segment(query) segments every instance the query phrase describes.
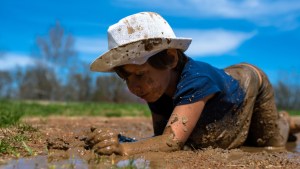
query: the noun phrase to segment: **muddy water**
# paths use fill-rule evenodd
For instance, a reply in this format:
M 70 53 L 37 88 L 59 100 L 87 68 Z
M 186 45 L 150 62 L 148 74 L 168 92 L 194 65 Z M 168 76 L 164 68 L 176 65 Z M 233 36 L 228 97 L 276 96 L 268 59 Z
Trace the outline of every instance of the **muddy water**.
M 47 158 L 47 156 L 36 156 L 38 157 L 30 158 L 26 158 L 28 159 L 22 158 L 17 160 L 13 160 L 11 161 L 7 164 L 1 167 L 0 165 L 0 169 L 34 169 L 49 168 L 58 169 L 63 168 L 61 169 L 76 168 L 80 169 L 91 168 L 97 168 L 102 165 L 99 165 L 89 164 L 85 161 L 84 160 L 77 157 L 65 160 L 61 160 L 57 162 L 49 162 Z M 116 164 L 112 164 L 111 167 L 121 168 L 130 166 L 134 166 L 136 168 L 144 168 L 142 169 L 150 168 L 150 161 L 142 158 L 139 158 L 135 159 L 119 160 Z M 110 168 L 107 164 L 106 168 Z
M 54 146 L 47 152 L 42 153 L 30 158 L 20 158 L 16 160 L 11 160 L 0 164 L 0 169 L 13 169 L 51 168 L 55 169 L 62 168 L 78 168 L 82 169 L 89 168 L 120 168 L 128 166 L 139 168 L 300 168 L 300 135 L 298 135 L 298 141 L 293 143 L 287 143 L 286 149 L 272 148 L 263 148 L 243 147 L 239 149 L 228 150 L 218 149 L 211 149 L 188 151 L 179 151 L 171 153 L 157 152 L 152 152 L 123 157 L 114 155 L 108 156 L 97 156 L 93 153 L 83 148 L 76 138 L 77 133 L 93 124 L 97 127 L 111 127 L 121 131 L 126 135 L 131 137 L 135 136 L 139 139 L 144 137 L 151 136 L 152 132 L 151 119 L 130 119 L 122 118 L 114 119 L 92 118 L 51 118 L 46 120 L 32 120 L 28 122 L 37 126 L 42 131 L 39 134 L 43 136 L 40 144 L 47 144 L 47 140 L 52 139 L 51 141 L 63 146 Z M 41 149 L 37 144 L 35 152 Z M 34 150 L 35 144 L 30 144 Z M 65 147 L 70 147 L 67 151 Z
M 128 160 L 128 157 L 114 157 L 114 160 L 110 157 L 105 159 L 100 160 L 98 163 L 92 163 L 78 156 L 73 156 L 67 159 L 51 162 L 48 156 L 37 156 L 30 158 L 21 158 L 17 160 L 13 160 L 2 166 L 0 166 L 1 169 L 17 169 L 22 168 L 22 169 L 45 168 L 51 168 L 56 169 L 60 168 L 64 169 L 69 168 L 76 168 L 80 169 L 85 168 L 122 168 L 126 167 L 143 168 L 143 169 L 150 168 L 160 168 L 168 166 L 167 162 L 166 162 L 164 157 L 166 153 L 157 153 L 156 155 L 153 153 L 147 153 L 149 154 L 139 155 L 135 157 L 130 157 Z M 252 159 L 258 158 L 261 156 L 266 156 L 270 155 L 274 156 L 278 156 L 278 154 L 274 154 L 274 152 L 286 152 L 286 149 L 272 148 L 259 148 L 247 147 L 243 147 L 239 150 L 225 151 L 221 155 L 218 149 L 215 153 L 214 150 L 206 150 L 211 152 L 211 154 L 214 153 L 218 156 L 223 156 L 226 154 L 228 157 L 227 161 L 241 160 L 242 156 L 246 154 L 245 151 L 251 153 L 246 155 L 252 155 Z M 289 152 L 283 158 L 289 159 L 293 161 L 294 158 L 300 155 L 300 145 L 298 140 L 298 143 L 288 143 L 287 148 Z M 238 167 L 247 166 L 244 164 L 237 165 L 227 165 L 227 167 Z M 177 165 L 175 164 L 178 162 L 170 160 L 169 163 L 173 163 L 172 168 Z M 186 153 L 188 154 L 197 156 L 197 153 L 191 152 Z M 197 152 L 202 153 L 204 157 L 206 152 Z M 180 155 L 184 154 L 185 152 L 181 152 Z M 261 153 L 263 154 L 256 154 Z M 211 161 L 214 162 L 214 160 Z
M 3 169 L 31 169 L 50 168 L 87 168 L 87 163 L 82 159 L 80 159 L 76 157 L 65 160 L 61 160 L 57 162 L 49 162 L 47 156 L 35 156 L 37 157 L 29 158 L 21 158 L 17 160 L 13 160 L 9 162 L 5 165 L 1 167 L 0 168 Z
M 72 168 L 84 169 L 93 168 L 109 168 L 113 167 L 118 168 L 128 167 L 143 168 L 143 169 L 150 168 L 159 168 L 169 166 L 164 159 L 165 153 L 148 153 L 146 154 L 140 155 L 133 157 L 126 157 L 116 156 L 104 158 L 95 163 L 95 161 L 91 162 L 90 161 L 74 155 L 66 159 L 62 159 L 57 161 L 53 161 L 47 156 L 37 156 L 30 158 L 21 158 L 17 160 L 13 160 L 2 166 L 0 166 L 0 169 L 17 169 L 22 168 L 22 169 L 45 168 L 61 169 Z M 244 147 L 238 150 L 232 150 L 223 152 L 223 156 L 226 154 L 228 161 L 240 160 L 247 152 L 255 158 L 261 158 L 258 156 L 268 156 L 268 154 L 274 156 L 278 155 L 277 152 L 284 152 L 287 154 L 283 158 L 289 159 L 293 161 L 294 157 L 300 155 L 300 142 L 298 139 L 298 142 L 288 143 L 285 148 L 276 148 L 268 147 L 264 148 Z M 189 153 L 183 151 L 180 156 L 184 159 L 184 153 L 186 153 L 187 159 L 189 155 L 198 155 L 191 151 Z M 227 167 L 241 167 L 246 165 L 242 164 L 244 165 L 239 164 L 240 165 L 227 165 Z M 219 155 L 221 150 L 213 151 L 215 150 L 206 150 Z M 197 152 L 205 154 L 206 149 L 204 152 Z M 177 161 L 173 161 L 175 165 Z M 263 153 L 259 155 L 256 153 Z

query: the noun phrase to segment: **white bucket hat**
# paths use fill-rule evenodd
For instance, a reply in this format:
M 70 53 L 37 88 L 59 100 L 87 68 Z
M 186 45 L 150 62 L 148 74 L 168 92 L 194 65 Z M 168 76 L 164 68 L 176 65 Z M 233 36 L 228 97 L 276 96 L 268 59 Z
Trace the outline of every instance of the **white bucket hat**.
M 142 64 L 146 62 L 148 58 L 152 56 L 165 49 L 173 48 L 175 49 L 179 49 L 183 51 L 187 50 L 192 40 L 191 38 L 182 38 L 176 37 L 172 29 L 168 23 L 159 14 L 151 12 L 144 12 L 131 15 L 122 19 L 117 23 L 113 25 L 108 28 L 108 47 L 109 51 L 100 56 L 91 64 L 90 68 L 92 71 L 105 72 L 112 72 L 114 67 L 127 64 Z

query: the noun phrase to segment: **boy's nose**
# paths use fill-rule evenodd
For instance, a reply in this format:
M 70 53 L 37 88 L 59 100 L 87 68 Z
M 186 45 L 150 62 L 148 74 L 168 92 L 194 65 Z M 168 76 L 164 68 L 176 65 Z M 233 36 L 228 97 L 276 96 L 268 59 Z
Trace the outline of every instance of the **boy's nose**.
M 143 91 L 141 85 L 138 83 L 136 83 L 132 82 L 134 83 L 129 83 L 128 86 L 131 92 L 136 95 L 139 96 L 143 95 Z

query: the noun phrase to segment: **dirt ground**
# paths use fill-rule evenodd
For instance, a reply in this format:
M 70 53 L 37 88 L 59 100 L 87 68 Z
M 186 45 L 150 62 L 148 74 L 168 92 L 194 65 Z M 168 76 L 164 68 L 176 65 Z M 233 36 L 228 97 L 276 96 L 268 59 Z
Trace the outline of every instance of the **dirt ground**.
M 84 144 L 80 139 L 83 133 L 92 127 L 101 128 L 112 128 L 116 129 L 126 136 L 138 139 L 152 136 L 152 126 L 150 118 L 112 118 L 90 117 L 50 117 L 46 118 L 33 118 L 23 119 L 23 121 L 37 128 L 38 132 L 33 132 L 30 140 L 25 143 L 32 149 L 33 155 L 27 156 L 22 154 L 18 159 L 14 159 L 10 156 L 4 156 L 0 158 L 0 168 L 6 169 L 15 168 L 127 168 L 214 168 L 300 168 L 300 141 L 292 143 L 288 143 L 286 149 L 259 148 L 243 147 L 239 149 L 227 150 L 210 148 L 201 150 L 184 150 L 170 153 L 158 152 L 154 152 L 139 154 L 131 156 L 120 156 L 116 155 L 106 156 L 99 156 L 95 154 L 90 150 L 84 149 Z

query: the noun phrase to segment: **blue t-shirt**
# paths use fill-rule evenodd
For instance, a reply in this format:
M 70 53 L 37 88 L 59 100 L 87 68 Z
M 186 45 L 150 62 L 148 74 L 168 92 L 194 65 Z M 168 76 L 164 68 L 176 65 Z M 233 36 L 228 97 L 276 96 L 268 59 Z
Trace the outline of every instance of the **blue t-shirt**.
M 172 98 L 164 94 L 157 101 L 152 103 L 148 103 L 150 109 L 152 113 L 156 113 L 164 116 L 165 118 L 169 118 L 175 106 L 180 105 L 189 104 L 200 100 L 211 94 L 216 94 L 206 104 L 202 112 L 200 119 L 201 121 L 205 121 L 205 123 L 209 123 L 222 118 L 226 113 L 235 113 L 239 108 L 244 100 L 245 94 L 243 90 L 239 85 L 238 81 L 234 79 L 229 75 L 222 69 L 216 68 L 206 63 L 198 61 L 194 61 L 193 59 L 189 58 L 181 74 L 174 97 Z

